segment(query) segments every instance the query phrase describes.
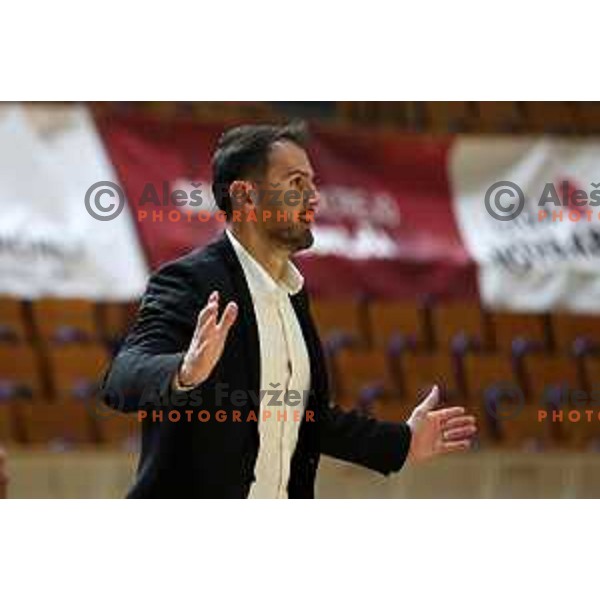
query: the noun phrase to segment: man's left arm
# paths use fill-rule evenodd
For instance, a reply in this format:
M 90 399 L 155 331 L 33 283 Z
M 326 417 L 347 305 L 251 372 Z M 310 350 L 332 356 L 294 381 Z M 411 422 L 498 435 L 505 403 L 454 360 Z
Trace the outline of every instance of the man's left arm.
M 356 463 L 379 472 L 385 475 L 400 470 L 407 460 L 418 463 L 443 454 L 468 450 L 476 430 L 475 417 L 466 414 L 464 407 L 456 406 L 435 410 L 439 400 L 439 389 L 435 385 L 427 398 L 416 407 L 406 423 L 394 423 L 377 420 L 353 411 L 345 412 L 337 407 L 322 406 L 320 418 L 321 426 L 321 448 L 324 453 L 343 460 Z
M 345 411 L 336 406 L 325 405 L 320 407 L 320 435 L 321 451 L 326 454 L 342 460 L 358 464 L 386 475 L 401 469 L 407 458 L 411 443 L 412 433 L 407 423 L 396 423 L 380 421 L 354 411 Z
M 435 385 L 430 393 L 413 411 L 407 422 L 395 422 L 381 421 L 355 411 L 345 411 L 338 407 L 329 405 L 328 385 L 317 390 L 318 416 L 320 424 L 320 451 L 335 458 L 361 465 L 386 475 L 400 470 L 406 462 L 421 462 L 435 456 L 452 452 L 467 450 L 476 431 L 475 417 L 466 414 L 464 407 L 458 406 L 434 410 L 439 401 L 439 389 Z M 316 361 L 325 369 L 325 363 L 322 346 L 310 310 L 310 299 L 304 288 L 297 298 L 300 302 L 300 312 L 308 316 L 309 329 L 315 340 Z

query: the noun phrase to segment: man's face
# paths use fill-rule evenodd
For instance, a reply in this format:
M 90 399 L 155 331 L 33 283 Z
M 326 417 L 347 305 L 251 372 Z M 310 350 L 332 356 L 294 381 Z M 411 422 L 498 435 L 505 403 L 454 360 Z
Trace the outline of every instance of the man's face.
M 306 152 L 293 142 L 281 140 L 273 144 L 270 152 L 267 171 L 263 180 L 259 185 L 259 200 L 257 204 L 257 227 L 273 242 L 294 252 L 309 248 L 313 243 L 313 235 L 311 229 L 315 211 L 318 203 L 317 192 L 314 182 L 314 173 Z

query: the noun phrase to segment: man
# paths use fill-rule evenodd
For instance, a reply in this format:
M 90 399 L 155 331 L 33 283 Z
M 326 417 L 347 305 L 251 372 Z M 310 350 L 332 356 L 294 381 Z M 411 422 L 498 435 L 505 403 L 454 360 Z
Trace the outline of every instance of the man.
M 415 409 L 407 423 L 380 422 L 355 412 L 344 412 L 330 405 L 324 356 L 311 315 L 303 278 L 289 258 L 296 252 L 310 247 L 313 241 L 311 225 L 318 202 L 312 166 L 305 150 L 306 140 L 301 126 L 240 126 L 223 133 L 213 158 L 213 195 L 229 220 L 226 233 L 213 243 L 164 266 L 152 275 L 140 306 L 139 316 L 105 379 L 104 390 L 108 403 L 123 410 L 141 410 L 142 444 L 138 474 L 129 497 L 314 498 L 314 482 L 321 452 L 387 474 L 399 470 L 407 460 L 418 462 L 442 453 L 468 449 L 476 422 L 459 406 L 433 412 L 438 398 L 437 388 Z

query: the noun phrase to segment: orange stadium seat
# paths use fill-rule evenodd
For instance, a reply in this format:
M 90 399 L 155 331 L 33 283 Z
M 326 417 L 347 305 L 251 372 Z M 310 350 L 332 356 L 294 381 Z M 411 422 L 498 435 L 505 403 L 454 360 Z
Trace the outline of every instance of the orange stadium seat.
M 487 326 L 481 308 L 478 304 L 460 303 L 445 303 L 435 305 L 432 310 L 433 333 L 438 348 L 449 348 L 456 337 L 460 334 L 486 348 L 489 346 Z
M 394 338 L 401 339 L 407 343 L 409 347 L 424 348 L 429 347 L 429 339 L 422 307 L 417 303 L 375 301 L 370 303 L 368 307 L 369 338 L 373 346 L 386 349 Z
M 475 444 L 479 448 L 484 449 L 498 445 L 500 442 L 498 431 L 490 414 L 483 401 L 479 402 L 471 402 L 466 407 L 469 414 L 475 416 L 477 424 L 477 432 Z M 461 396 L 451 403 L 454 405 L 465 405 Z
M 561 424 L 562 444 L 567 448 L 579 451 L 593 451 L 598 452 L 600 449 L 600 421 L 598 418 L 598 408 L 590 408 L 591 414 L 586 414 L 586 408 L 568 411 L 575 415 L 570 418 L 567 413 L 563 410 L 563 423 Z
M 334 339 L 341 339 L 345 338 L 350 342 L 359 346 L 365 346 L 367 341 L 366 322 L 366 317 L 363 305 L 356 301 L 314 300 L 312 304 L 312 314 L 321 337 L 324 342 Z
M 540 419 L 539 413 L 540 407 L 536 405 L 529 405 L 525 404 L 509 418 L 505 418 L 499 421 L 500 440 L 503 447 L 507 449 L 536 451 L 551 448 L 557 446 L 557 428 L 550 418 Z
M 92 301 L 80 299 L 66 299 L 47 298 L 33 301 L 32 309 L 34 324 L 38 336 L 46 343 L 98 340 L 98 332 L 95 306 Z
M 127 333 L 130 328 L 134 323 L 138 315 L 140 300 L 136 299 L 125 303 L 126 322 L 125 325 L 125 333 Z
M 41 369 L 37 354 L 31 346 L 24 344 L 11 344 L 9 345 L 0 345 L 0 398 L 18 398 L 35 399 L 44 395 L 45 387 Z
M 105 446 L 129 449 L 137 443 L 140 434 L 141 426 L 137 419 L 137 413 L 122 413 L 115 411 L 110 411 L 105 407 L 95 418 L 95 426 L 99 442 Z
M 476 131 L 483 133 L 492 133 L 515 132 L 519 131 L 522 127 L 522 117 L 517 102 L 511 101 L 482 101 L 477 103 L 477 118 Z
M 429 102 L 425 102 L 425 121 L 428 127 L 431 131 L 441 133 L 464 132 L 469 131 L 472 127 L 475 115 L 473 103 L 464 101 L 433 101 Z
M 590 395 L 591 401 L 600 407 L 600 356 L 597 354 L 583 356 L 581 362 L 583 370 L 583 376 L 586 389 Z
M 30 338 L 29 327 L 26 317 L 23 302 L 18 298 L 4 296 L 0 298 L 0 342 L 6 341 L 13 342 L 22 342 L 26 341 Z
M 388 355 L 381 350 L 365 351 L 358 351 L 344 350 L 335 357 L 336 400 L 343 406 L 352 406 L 368 388 L 372 388 L 377 396 L 392 397 L 399 395 L 399 388 L 393 363 Z
M 574 114 L 578 133 L 589 134 L 600 133 L 600 102 L 596 101 L 580 101 L 575 103 Z
M 464 375 L 466 390 L 466 398 L 473 404 L 485 401 L 486 395 L 494 388 L 511 390 L 515 389 L 523 394 L 522 387 L 514 370 L 511 359 L 508 355 L 500 354 L 471 354 L 464 357 L 463 362 Z
M 522 103 L 526 121 L 527 131 L 543 133 L 572 133 L 575 129 L 576 120 L 574 107 L 571 102 L 555 101 L 530 101 Z
M 0 445 L 10 444 L 17 441 L 17 436 L 14 419 L 13 410 L 13 404 L 9 402 L 4 402 L 0 404 Z
M 478 419 L 479 437 L 482 446 L 501 444 L 499 423 L 495 416 L 499 410 L 493 402 L 502 401 L 500 408 L 511 410 L 511 407 L 523 405 L 526 399 L 523 387 L 514 370 L 510 356 L 501 354 L 471 354 L 465 356 L 462 361 L 465 388 L 464 402 L 468 408 Z
M 559 350 L 564 352 L 572 350 L 575 341 L 580 340 L 592 346 L 600 347 L 600 315 L 595 315 L 564 313 L 555 313 L 551 315 L 551 323 L 555 345 Z
M 420 354 L 404 353 L 400 359 L 400 368 L 403 396 L 410 405 L 424 398 L 435 383 L 440 387 L 442 399 L 457 398 L 459 390 L 459 385 L 457 380 L 453 358 L 449 352 L 439 352 L 430 354 Z
M 545 399 L 549 399 L 549 388 L 555 388 L 560 387 L 563 391 L 584 390 L 585 386 L 580 376 L 576 362 L 568 356 L 552 356 L 532 354 L 526 356 L 522 359 L 523 371 L 527 393 L 530 402 L 540 406 Z
M 77 446 L 94 443 L 91 417 L 85 404 L 72 401 L 68 401 L 51 404 L 37 404 L 25 402 L 16 405 L 19 425 L 26 443 L 32 445 L 38 445 L 64 447 Z
M 539 314 L 526 314 L 510 312 L 494 312 L 489 314 L 489 318 L 491 327 L 491 334 L 494 340 L 494 345 L 497 350 L 504 351 L 511 351 L 513 341 L 520 339 L 526 342 L 533 344 L 541 349 L 549 349 L 549 344 L 548 333 L 546 325 L 546 319 L 545 315 Z
M 50 347 L 47 353 L 53 392 L 55 397 L 66 399 L 75 397 L 86 398 L 94 395 L 106 368 L 109 362 L 109 356 L 104 346 L 97 344 L 86 344 Z
M 342 123 L 349 124 L 355 124 L 375 126 L 382 123 L 382 113 L 386 112 L 380 105 L 385 103 L 378 102 L 358 101 L 348 101 L 346 102 L 338 102 L 336 109 L 338 118 Z
M 137 303 L 119 302 L 105 302 L 98 305 L 98 316 L 102 338 L 109 343 L 116 343 L 124 338 L 129 328 L 131 322 L 137 309 Z

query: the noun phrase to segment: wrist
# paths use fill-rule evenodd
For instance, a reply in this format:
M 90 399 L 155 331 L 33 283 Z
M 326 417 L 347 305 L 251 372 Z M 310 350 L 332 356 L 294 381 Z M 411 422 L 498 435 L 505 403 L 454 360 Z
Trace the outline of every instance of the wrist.
M 183 391 L 188 391 L 194 389 L 200 382 L 194 382 L 185 371 L 184 365 L 181 365 L 175 374 L 174 381 L 174 386 L 176 390 Z

